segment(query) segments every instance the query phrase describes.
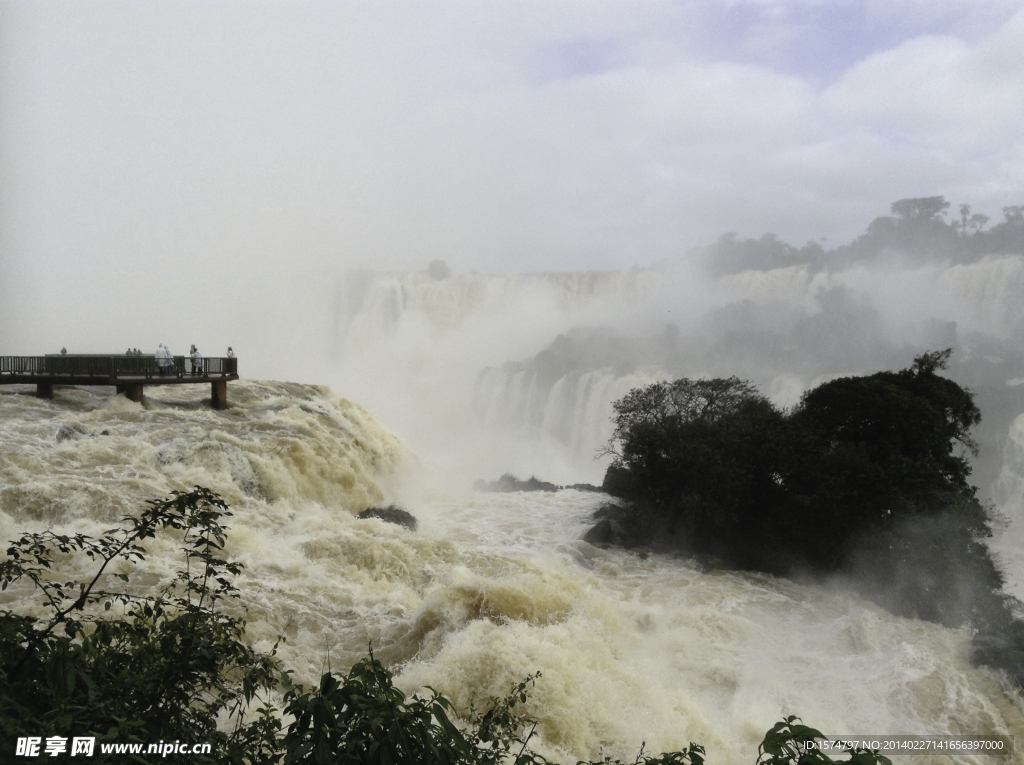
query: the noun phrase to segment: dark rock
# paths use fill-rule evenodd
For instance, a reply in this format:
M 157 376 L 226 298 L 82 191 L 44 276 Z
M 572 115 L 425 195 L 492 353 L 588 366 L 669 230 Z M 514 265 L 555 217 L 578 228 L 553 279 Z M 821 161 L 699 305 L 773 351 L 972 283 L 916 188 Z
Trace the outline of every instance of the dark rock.
M 56 440 L 59 442 L 77 439 L 84 435 L 88 435 L 88 431 L 81 425 L 73 425 L 61 424 L 56 433 Z
M 371 518 L 377 518 L 383 521 L 403 526 L 411 531 L 416 531 L 418 524 L 417 519 L 410 513 L 396 505 L 391 505 L 382 507 L 376 506 L 365 510 L 358 514 L 358 518 L 362 519 Z
M 602 518 L 596 525 L 586 532 L 582 538 L 584 541 L 596 546 L 603 546 L 612 544 L 615 539 L 615 532 L 613 528 L 611 520 L 607 518 Z
M 592 517 L 596 520 L 612 517 L 619 515 L 623 512 L 623 508 L 617 505 L 609 503 L 601 506 L 600 508 L 593 513 Z
M 627 549 L 643 547 L 653 551 L 676 542 L 669 529 L 651 523 L 651 519 L 633 507 L 609 503 L 596 510 L 592 516 L 597 522 L 581 539 L 600 547 L 621 547 Z
M 497 480 L 488 483 L 481 480 L 474 482 L 473 486 L 477 491 L 498 492 L 539 491 L 554 492 L 562 488 L 556 485 L 531 476 L 528 480 L 521 480 L 511 474 L 506 473 Z
M 603 492 L 602 487 L 587 483 L 578 483 L 562 487 L 566 489 L 573 489 L 579 491 L 592 492 L 599 493 Z

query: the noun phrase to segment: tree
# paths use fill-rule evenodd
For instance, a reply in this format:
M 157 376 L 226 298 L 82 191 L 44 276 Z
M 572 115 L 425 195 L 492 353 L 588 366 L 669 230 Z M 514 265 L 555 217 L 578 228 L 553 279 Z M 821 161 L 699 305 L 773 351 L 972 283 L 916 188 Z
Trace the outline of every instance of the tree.
M 978 213 L 972 214 L 966 226 L 970 227 L 975 235 L 981 233 L 984 228 L 988 223 L 990 219 L 988 216 Z
M 952 626 L 972 625 L 978 632 L 976 660 L 1006 669 L 1018 684 L 1024 685 L 1024 624 L 1013 615 L 1022 605 L 1002 591 L 1003 579 L 984 542 L 990 534 L 990 517 L 969 482 L 969 456 L 977 449 L 970 431 L 981 419 L 971 393 L 938 373 L 946 367 L 951 350 L 920 354 L 908 369 L 833 380 L 807 392 L 792 413 L 780 413 L 748 384 L 737 379 L 680 380 L 637 388 L 615 404 L 615 432 L 608 449 L 616 456 L 606 474 L 604 488 L 628 503 L 623 520 L 636 528 L 635 541 L 671 541 L 688 552 L 711 557 L 726 565 L 783 574 L 795 571 L 846 572 L 865 595 L 900 615 L 920 617 Z
M 959 225 L 961 237 L 966 237 L 969 227 L 976 236 L 981 232 L 990 220 L 989 216 L 979 213 L 971 214 L 971 206 L 963 203 L 960 207 L 960 221 Z
M 1005 223 L 1010 224 L 1024 224 L 1024 206 L 1007 206 L 1002 208 Z
M 1005 219 L 988 230 L 981 233 L 979 244 L 979 253 L 1005 254 L 1012 253 L 1024 254 L 1024 205 L 1020 206 L 1009 206 L 1001 208 Z
M 960 232 L 961 236 L 966 236 L 966 232 L 971 212 L 971 206 L 965 203 L 961 205 L 959 210 L 960 214 Z
M 657 383 L 633 390 L 614 405 L 615 431 L 608 450 L 616 456 L 606 474 L 605 489 L 638 505 L 664 522 L 666 533 L 700 552 L 719 556 L 738 566 L 763 566 L 760 544 L 772 530 L 763 523 L 777 503 L 784 500 L 779 483 L 781 467 L 778 436 L 784 425 L 784 416 L 748 383 L 734 377 L 726 379 L 694 380 L 684 378 L 671 383 Z
M 971 393 L 935 372 L 946 367 L 951 350 L 919 355 L 910 368 L 897 372 L 880 372 L 869 376 L 840 378 L 824 384 L 805 394 L 792 416 L 802 447 L 801 459 L 789 469 L 790 485 L 806 504 L 827 503 L 836 519 L 842 519 L 850 534 L 876 524 L 892 524 L 904 513 L 937 513 L 951 506 L 971 507 L 971 527 L 981 532 L 985 517 L 966 478 L 971 474 L 968 456 L 978 450 L 969 432 L 981 419 Z
M 908 198 L 899 200 L 891 204 L 890 212 L 900 223 L 908 223 L 938 221 L 945 213 L 949 206 L 949 202 L 942 196 L 920 198 Z
M 781 268 L 807 262 L 817 265 L 824 254 L 820 247 L 816 247 L 812 244 L 800 250 L 781 240 L 773 233 L 765 233 L 758 239 L 747 238 L 738 240 L 736 233 L 732 232 L 720 236 L 714 244 L 706 248 L 704 253 L 709 265 L 716 274 L 734 273 L 749 269 L 768 269 Z
M 963 235 L 971 224 L 970 206 L 965 204 L 960 207 L 960 222 L 947 223 L 943 220 L 950 203 L 942 196 L 900 199 L 890 205 L 890 216 L 879 217 L 872 221 L 865 233 L 849 246 L 838 248 L 834 256 L 839 262 L 877 257 L 889 251 L 922 259 L 962 258 Z

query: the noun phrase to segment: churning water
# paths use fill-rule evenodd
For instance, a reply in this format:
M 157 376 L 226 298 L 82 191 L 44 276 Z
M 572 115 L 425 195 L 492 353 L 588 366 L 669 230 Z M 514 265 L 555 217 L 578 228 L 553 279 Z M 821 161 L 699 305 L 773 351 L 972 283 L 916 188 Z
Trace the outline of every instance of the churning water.
M 204 406 L 202 387 L 148 389 L 145 407 L 99 389 L 59 389 L 54 400 L 36 399 L 28 388 L 0 388 L 0 537 L 48 527 L 97 534 L 144 501 L 201 484 L 221 493 L 233 508 L 227 553 L 247 566 L 238 581 L 248 608 L 249 636 L 263 650 L 284 634 L 283 658 L 303 681 L 315 680 L 328 661 L 337 671 L 361 657 L 372 639 L 376 654 L 398 670 L 398 683 L 408 692 L 430 684 L 462 706 L 507 692 L 510 684 L 539 669 L 541 673 L 527 710 L 540 720 L 538 750 L 563 761 L 606 754 L 630 759 L 644 740 L 650 753 L 702 742 L 712 763 L 752 763 L 764 731 L 784 715 L 795 714 L 826 732 L 884 734 L 1009 733 L 1024 745 L 1024 715 L 994 676 L 968 664 L 969 633 L 893 616 L 849 594 L 757 575 L 702 572 L 685 559 L 596 549 L 578 540 L 603 496 L 572 491 L 549 494 L 483 494 L 448 485 L 422 468 L 412 454 L 360 407 L 320 387 L 239 381 L 230 385 L 231 409 L 217 413 Z M 180 559 L 179 542 L 167 536 L 152 542 L 137 585 L 154 588 L 171 578 Z M 419 532 L 354 515 L 370 505 L 396 499 L 420 519 Z M 2 602 L 30 612 L 39 605 L 25 592 L 6 593 Z

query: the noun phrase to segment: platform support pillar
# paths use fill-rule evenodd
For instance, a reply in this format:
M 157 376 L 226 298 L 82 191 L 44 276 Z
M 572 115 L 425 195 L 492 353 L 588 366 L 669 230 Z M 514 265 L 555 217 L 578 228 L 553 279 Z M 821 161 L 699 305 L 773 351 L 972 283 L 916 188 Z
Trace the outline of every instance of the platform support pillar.
M 50 399 L 54 398 L 53 387 L 51 383 L 37 383 L 37 397 L 42 398 Z
M 211 382 L 211 408 L 218 410 L 223 410 L 227 408 L 227 382 L 223 380 Z
M 116 388 L 117 393 L 125 395 L 129 400 L 139 403 L 143 403 L 143 385 L 133 384 L 126 384 L 122 385 L 117 385 Z

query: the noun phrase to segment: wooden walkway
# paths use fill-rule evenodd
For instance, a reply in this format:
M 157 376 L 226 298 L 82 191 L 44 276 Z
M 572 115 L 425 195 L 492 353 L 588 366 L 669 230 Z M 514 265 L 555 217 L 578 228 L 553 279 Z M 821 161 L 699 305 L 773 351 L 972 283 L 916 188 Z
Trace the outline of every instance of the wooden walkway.
M 43 356 L 0 356 L 0 384 L 36 384 L 39 397 L 52 398 L 54 385 L 86 386 L 93 385 L 114 386 L 129 399 L 142 403 L 144 386 L 207 383 L 211 384 L 211 406 L 216 409 L 225 409 L 227 405 L 227 382 L 239 379 L 237 372 L 237 358 L 219 357 L 203 358 L 201 364 L 195 367 L 189 357 L 175 356 L 169 359 L 158 359 L 153 355 L 102 355 L 54 354 Z

